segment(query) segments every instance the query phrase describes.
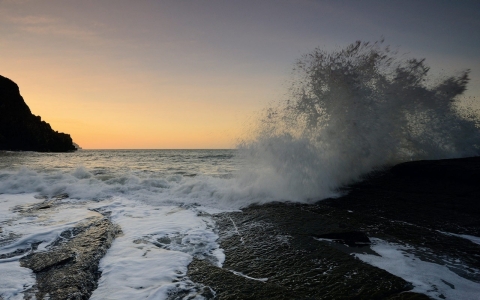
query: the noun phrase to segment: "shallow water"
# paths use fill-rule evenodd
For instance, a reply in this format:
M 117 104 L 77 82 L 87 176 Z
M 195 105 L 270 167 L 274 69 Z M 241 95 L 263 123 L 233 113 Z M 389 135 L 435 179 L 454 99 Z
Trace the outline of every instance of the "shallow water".
M 35 284 L 34 274 L 28 269 L 20 267 L 19 259 L 29 253 L 32 247 L 37 247 L 37 251 L 46 251 L 60 238 L 60 234 L 71 229 L 93 214 L 107 214 L 112 222 L 121 226 L 123 234 L 115 240 L 100 264 L 102 272 L 98 287 L 92 295 L 92 299 L 127 299 L 149 297 L 162 300 L 173 290 L 181 290 L 195 294 L 196 286 L 186 278 L 187 267 L 193 257 L 205 258 L 220 266 L 224 259 L 222 251 L 216 243 L 217 236 L 213 231 L 214 225 L 208 216 L 209 212 L 233 209 L 237 206 L 234 202 L 218 205 L 223 200 L 222 195 L 214 197 L 216 190 L 231 181 L 232 174 L 240 166 L 234 150 L 134 150 L 92 151 L 59 154 L 24 152 L 0 152 L 0 252 L 0 268 L 5 276 L 0 277 L 0 296 L 6 299 L 23 299 L 23 293 Z M 51 209 L 33 210 L 27 209 L 51 196 L 67 193 L 68 198 L 57 201 Z

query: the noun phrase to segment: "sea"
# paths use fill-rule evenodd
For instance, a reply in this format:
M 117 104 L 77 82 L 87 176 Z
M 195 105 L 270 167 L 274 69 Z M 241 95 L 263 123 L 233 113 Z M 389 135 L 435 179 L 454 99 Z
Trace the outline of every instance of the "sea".
M 90 299 L 167 299 L 172 292 L 182 292 L 190 299 L 204 299 L 197 294 L 197 285 L 187 277 L 187 268 L 193 258 L 207 259 L 221 268 L 226 256 L 219 245 L 212 214 L 237 211 L 250 204 L 278 201 L 312 202 L 308 196 L 295 189 L 296 198 L 288 194 L 287 190 L 294 188 L 298 183 L 289 186 L 286 182 L 266 171 L 267 167 L 239 150 L 222 150 L 83 150 L 67 153 L 9 152 L 0 150 L 0 299 L 22 299 L 35 284 L 35 276 L 31 270 L 20 266 L 20 259 L 30 253 L 34 244 L 37 252 L 47 251 L 67 232 L 99 212 L 121 228 L 121 232 L 100 262 L 101 277 Z M 422 261 L 407 251 L 409 246 L 391 243 L 373 238 L 372 249 L 381 255 L 358 254 L 357 258 L 414 283 L 414 291 L 426 294 L 437 300 L 446 295 L 448 299 L 468 299 L 480 289 L 480 284 L 462 278 L 444 266 Z M 48 209 L 27 210 L 23 209 L 52 199 L 58 199 L 55 205 Z M 158 241 L 167 238 L 171 243 L 159 246 Z M 478 237 L 461 236 L 479 244 Z M 442 280 L 455 284 L 456 289 L 451 289 Z M 288 173 L 301 174 L 290 167 Z M 272 171 L 281 174 L 283 166 Z M 260 180 L 262 176 L 273 177 Z M 300 177 L 297 181 L 305 183 Z
M 312 180 L 300 177 L 309 175 L 286 166 L 290 152 L 272 167 L 272 159 L 262 159 L 251 154 L 252 149 L 210 150 L 82 150 L 66 153 L 52 153 L 0 151 L 0 272 L 0 299 L 24 299 L 25 293 L 34 287 L 35 277 L 31 270 L 20 266 L 20 259 L 32 251 L 49 251 L 61 238 L 61 234 L 81 225 L 86 219 L 100 212 L 121 228 L 122 233 L 115 240 L 100 264 L 101 277 L 90 299 L 166 299 L 172 290 L 190 291 L 196 285 L 188 280 L 187 267 L 194 257 L 204 258 L 221 267 L 225 257 L 223 251 L 217 243 L 217 236 L 211 215 L 223 212 L 237 211 L 249 205 L 266 203 L 272 201 L 291 201 L 308 202 L 314 190 L 307 186 L 318 187 Z M 54 199 L 58 199 L 50 209 L 28 210 L 27 208 Z M 174 242 L 164 247 L 158 247 L 157 241 L 166 238 Z M 334 191 L 317 195 L 335 195 Z M 138 240 L 148 241 L 139 247 Z
M 32 245 L 38 245 L 37 251 L 48 250 L 63 232 L 77 226 L 95 211 L 107 214 L 113 223 L 121 227 L 122 235 L 115 240 L 100 264 L 102 275 L 91 299 L 140 299 L 144 298 L 165 299 L 171 289 L 191 289 L 191 283 L 187 280 L 178 282 L 178 278 L 185 277 L 188 265 L 194 256 L 208 257 L 220 267 L 225 257 L 218 245 L 213 222 L 208 216 L 213 213 L 236 210 L 246 204 L 246 199 L 254 200 L 255 196 L 248 197 L 248 191 L 241 197 L 241 187 L 232 185 L 233 177 L 243 165 L 235 150 L 81 150 L 69 153 L 0 152 L 0 255 L 17 251 L 23 254 L 0 260 L 0 299 L 23 299 L 23 293 L 35 284 L 35 277 L 31 270 L 20 266 L 19 259 L 27 254 Z M 40 210 L 27 214 L 18 213 L 18 207 L 39 203 L 60 195 L 63 200 L 53 210 Z M 141 248 L 135 241 L 141 240 L 154 241 L 166 237 L 176 241 L 163 250 L 153 244 L 144 244 Z
M 298 62 L 286 98 L 274 103 L 261 112 L 247 131 L 245 141 L 239 140 L 236 150 L 83 150 L 69 153 L 0 152 L 0 299 L 24 299 L 24 293 L 36 283 L 31 270 L 20 266 L 19 259 L 35 244 L 39 251 L 48 250 L 61 233 L 74 227 L 94 212 L 101 212 L 122 228 L 123 234 L 116 238 L 105 256 L 100 262 L 101 277 L 90 299 L 165 299 L 171 289 L 189 289 L 191 284 L 186 277 L 187 267 L 195 256 L 204 257 L 221 267 L 225 256 L 218 244 L 212 214 L 240 210 L 249 205 L 280 201 L 312 203 L 325 198 L 340 196 L 339 187 L 354 182 L 373 170 L 412 160 L 454 158 L 480 155 L 480 111 L 477 98 L 467 99 L 463 97 L 469 79 L 467 70 L 457 75 L 432 78 L 423 59 L 407 59 L 379 43 L 356 43 L 330 54 L 318 49 Z M 382 268 L 411 282 L 422 292 L 439 299 L 433 292 L 444 286 L 451 293 L 480 291 L 478 283 L 466 282 L 454 274 L 445 279 L 435 274 L 445 273 L 441 267 L 418 263 L 418 259 L 404 256 L 402 245 L 394 245 L 378 241 L 374 249 L 383 256 L 357 256 L 362 260 Z M 59 196 L 61 204 L 50 209 L 26 214 L 19 208 L 35 204 Z M 150 243 L 139 245 L 135 241 L 155 241 L 166 237 L 177 242 L 162 248 Z M 445 285 L 444 279 L 462 288 L 454 289 Z M 450 299 L 470 299 L 453 293 Z M 478 244 L 478 237 L 464 237 Z M 13 256 L 8 253 L 24 253 Z

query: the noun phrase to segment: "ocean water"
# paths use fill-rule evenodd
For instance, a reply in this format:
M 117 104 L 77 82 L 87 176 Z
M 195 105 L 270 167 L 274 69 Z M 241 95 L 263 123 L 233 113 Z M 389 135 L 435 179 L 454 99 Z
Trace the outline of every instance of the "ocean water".
M 238 210 L 251 204 L 275 201 L 291 201 L 312 203 L 325 198 L 338 196 L 338 188 L 354 181 L 372 170 L 411 160 L 451 158 L 480 155 L 480 113 L 475 99 L 465 100 L 462 96 L 468 85 L 468 70 L 455 76 L 431 79 L 424 60 L 406 59 L 380 43 L 357 43 L 331 53 L 318 49 L 298 61 L 287 97 L 265 109 L 251 129 L 247 139 L 240 141 L 236 150 L 83 150 L 72 153 L 0 152 L 0 299 L 23 299 L 24 292 L 35 284 L 33 273 L 18 263 L 23 254 L 6 258 L 2 255 L 14 252 L 23 253 L 37 243 L 39 252 L 49 248 L 62 232 L 71 228 L 93 213 L 103 212 L 122 228 L 123 234 L 115 240 L 100 264 L 102 275 L 91 299 L 165 299 L 168 292 L 174 290 L 189 291 L 194 299 L 198 287 L 186 277 L 187 265 L 196 256 L 208 259 L 221 267 L 225 256 L 216 241 L 215 225 L 208 214 Z M 442 267 L 413 263 L 415 259 L 401 254 L 408 248 L 378 240 L 374 247 L 386 258 L 357 256 L 364 261 L 383 268 L 414 283 L 416 290 L 438 299 L 443 293 L 453 299 L 468 299 L 480 289 L 478 284 L 455 278 L 429 278 L 415 274 L 434 274 L 442 271 Z M 69 196 L 52 209 L 23 214 L 18 208 L 38 203 L 62 193 Z M 453 282 L 464 288 L 461 295 L 455 291 L 441 291 L 445 285 L 442 280 Z M 151 243 L 167 237 L 172 243 L 159 247 Z M 476 242 L 478 237 L 464 237 Z
M 168 202 L 174 203 L 177 199 L 183 203 L 190 201 L 194 202 L 202 198 L 202 194 L 209 194 L 215 190 L 209 190 L 207 186 L 227 182 L 232 175 L 239 167 L 239 160 L 235 158 L 235 150 L 85 150 L 72 153 L 62 153 L 2 152 L 0 163 L 1 176 L 0 191 L 4 193 L 35 193 L 46 196 L 52 196 L 67 192 L 72 198 L 87 199 L 101 199 L 114 196 L 123 196 L 133 199 L 139 199 L 154 204 Z
M 251 149 L 225 150 L 82 150 L 70 153 L 49 153 L 0 151 L 0 271 L 0 296 L 6 299 L 23 299 L 24 293 L 35 285 L 35 277 L 31 270 L 20 266 L 19 260 L 30 252 L 34 244 L 38 247 L 35 251 L 46 251 L 58 240 L 61 233 L 81 224 L 85 219 L 101 212 L 122 229 L 122 235 L 116 238 L 100 264 L 102 275 L 91 299 L 139 299 L 143 298 L 164 299 L 173 291 L 187 291 L 194 298 L 199 287 L 186 277 L 187 266 L 195 256 L 207 260 L 221 267 L 224 260 L 223 251 L 216 242 L 215 225 L 209 215 L 217 213 L 237 210 L 254 203 L 265 203 L 271 201 L 313 201 L 298 189 L 311 183 L 300 178 L 288 184 L 280 168 L 263 163 L 250 156 Z M 59 200 L 53 208 L 25 213 L 23 209 L 60 195 L 69 195 L 66 199 Z M 320 192 L 318 197 L 337 194 L 329 190 Z M 166 238 L 171 242 L 160 247 L 158 241 Z
M 187 267 L 194 256 L 207 258 L 221 267 L 224 257 L 223 253 L 216 243 L 217 237 L 213 230 L 215 226 L 207 214 L 237 209 L 242 205 L 225 196 L 235 174 L 242 165 L 234 150 L 84 150 L 71 153 L 0 152 L 0 255 L 31 248 L 33 244 L 38 244 L 38 251 L 48 250 L 51 244 L 65 231 L 77 225 L 86 218 L 98 212 L 108 213 L 111 221 L 122 228 L 123 234 L 115 240 L 100 265 L 102 272 L 98 288 L 92 295 L 91 299 L 138 299 L 148 297 L 163 299 L 173 290 L 188 290 L 195 294 L 195 285 L 187 280 L 173 283 L 186 276 Z M 24 254 L 0 259 L 0 296 L 6 299 L 23 299 L 23 292 L 32 287 L 35 282 L 34 276 L 30 270 L 20 267 L 19 260 Z M 65 193 L 70 195 L 52 210 L 40 210 L 26 214 L 18 212 L 18 208 L 42 202 L 46 198 Z M 168 237 L 172 242 L 163 248 L 149 242 Z M 140 247 L 137 240 L 148 241 Z M 224 189 L 223 193 L 215 194 Z
M 19 260 L 35 245 L 39 245 L 36 251 L 47 251 L 62 233 L 78 225 L 87 218 L 101 213 L 109 216 L 110 220 L 121 227 L 122 231 L 100 262 L 101 277 L 90 299 L 165 299 L 173 293 L 186 293 L 190 299 L 204 299 L 197 293 L 203 288 L 187 278 L 187 267 L 194 257 L 206 259 L 221 268 L 225 258 L 223 250 L 219 247 L 211 214 L 238 210 L 249 204 L 278 200 L 276 192 L 254 187 L 258 180 L 245 181 L 246 170 L 253 167 L 241 150 L 82 150 L 71 153 L 0 152 L 0 289 L 1 299 L 24 299 L 24 293 L 35 285 L 35 277 L 31 270 L 20 266 Z M 388 271 L 414 284 L 416 291 L 438 299 L 446 295 L 448 299 L 475 299 L 480 284 L 465 279 L 452 272 L 445 266 L 419 260 L 407 251 L 408 246 L 373 239 L 372 249 L 382 256 L 357 254 L 359 259 Z M 70 196 L 58 201 L 53 208 L 22 213 L 20 208 L 25 208 L 61 194 Z M 445 281 L 459 287 L 452 290 Z M 259 172 L 253 168 L 250 178 Z M 465 237 L 477 243 L 477 237 Z M 305 201 L 300 197 L 289 201 Z M 166 239 L 170 242 L 163 244 L 158 242 Z M 269 181 L 270 187 L 277 185 Z M 16 251 L 17 255 L 7 255 Z

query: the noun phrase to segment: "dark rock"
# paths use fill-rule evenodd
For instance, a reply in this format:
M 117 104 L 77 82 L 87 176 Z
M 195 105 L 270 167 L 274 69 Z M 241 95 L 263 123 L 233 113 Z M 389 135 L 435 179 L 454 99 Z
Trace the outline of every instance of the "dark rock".
M 208 283 L 215 287 L 215 294 L 211 295 L 206 294 L 202 295 L 207 299 L 220 299 L 225 300 L 250 299 L 254 300 L 259 299 L 283 299 L 287 300 L 292 299 L 298 299 L 293 292 L 283 287 L 271 283 L 252 280 L 246 278 L 235 274 L 225 269 L 214 266 L 203 260 L 194 259 L 189 267 L 188 276 L 199 282 Z
M 66 199 L 70 196 L 66 193 L 64 193 L 51 197 L 50 199 L 48 196 L 40 195 L 36 195 L 35 198 L 39 199 L 43 199 L 44 201 L 40 203 L 30 204 L 17 206 L 13 208 L 13 211 L 21 213 L 34 212 L 38 210 L 43 210 L 52 208 L 62 200 Z
M 391 168 L 390 172 L 399 178 L 407 178 L 407 180 L 417 179 L 423 182 L 427 181 L 432 182 L 432 181 L 453 183 L 457 183 L 461 185 L 478 183 L 478 178 L 480 171 L 480 161 L 478 157 L 469 157 L 471 158 L 453 159 L 449 159 L 430 161 L 426 160 L 422 161 L 416 161 L 399 164 Z
M 401 293 L 388 298 L 387 300 L 428 300 L 431 299 L 427 296 L 423 294 L 421 294 L 410 292 L 403 292 L 405 293 Z
M 216 293 L 217 299 L 383 299 L 411 289 L 411 284 L 387 272 L 364 263 L 354 257 L 328 244 L 316 240 L 314 236 L 326 234 L 339 229 L 338 221 L 344 213 L 340 212 L 336 216 L 334 210 L 327 208 L 329 213 L 320 215 L 305 209 L 309 206 L 277 203 L 246 208 L 242 212 L 224 213 L 215 217 L 219 232 L 219 243 L 225 252 L 226 258 L 222 268 L 215 267 L 205 261 L 192 263 L 189 267 L 189 277 L 195 282 L 210 286 Z
M 55 132 L 49 124 L 41 120 L 41 117 L 33 115 L 19 92 L 19 87 L 12 81 L 6 77 L 0 76 L 0 150 L 23 151 L 58 152 L 75 151 L 76 149 L 69 134 Z
M 36 253 L 35 255 L 31 255 L 22 261 L 22 266 L 32 269 L 33 272 L 36 273 L 44 272 L 52 268 L 56 267 L 60 267 L 69 263 L 75 263 L 75 253 L 70 251 L 64 251 L 56 250 L 58 251 L 44 252 Z
M 48 203 L 44 204 L 42 204 L 42 205 L 37 208 L 39 209 L 46 209 L 51 208 L 51 205 Z
M 343 197 L 321 201 L 321 204 L 343 209 L 350 210 L 366 215 L 382 217 L 405 222 L 442 231 L 480 236 L 480 171 L 480 157 L 470 157 L 472 158 L 437 160 L 433 161 L 417 161 L 400 164 L 382 172 L 373 173 L 364 180 L 348 188 L 349 193 Z
M 46 252 L 35 252 L 26 256 L 21 259 L 21 266 L 32 269 L 36 276 L 36 284 L 32 290 L 26 292 L 27 298 L 34 295 L 38 299 L 44 299 L 48 294 L 48 299 L 88 299 L 93 291 L 97 286 L 97 282 L 100 277 L 101 273 L 98 268 L 99 261 L 103 257 L 110 246 L 115 236 L 120 233 L 119 227 L 111 223 L 108 219 L 99 216 L 87 219 L 85 223 L 71 231 L 62 234 L 58 242 L 54 243 L 54 247 Z M 70 237 L 75 236 L 65 242 L 65 237 Z
M 360 247 L 371 244 L 370 240 L 364 232 L 356 231 L 352 231 L 348 232 L 338 232 L 316 235 L 313 236 L 323 239 L 328 239 L 345 244 L 351 247 Z
M 413 162 L 370 174 L 364 181 L 348 187 L 349 193 L 339 198 L 324 200 L 312 205 L 285 203 L 274 203 L 248 207 L 239 212 L 225 213 L 213 216 L 217 224 L 220 245 L 226 256 L 222 269 L 206 261 L 193 260 L 188 273 L 191 280 L 209 287 L 216 292 L 216 299 L 415 299 L 431 299 L 427 296 L 411 292 L 413 285 L 385 271 L 364 263 L 350 254 L 359 253 L 377 254 L 369 247 L 372 238 L 378 238 L 391 243 L 409 246 L 410 253 L 422 260 L 446 266 L 449 270 L 471 281 L 480 282 L 480 259 L 479 244 L 443 232 L 480 236 L 480 157 L 466 159 Z

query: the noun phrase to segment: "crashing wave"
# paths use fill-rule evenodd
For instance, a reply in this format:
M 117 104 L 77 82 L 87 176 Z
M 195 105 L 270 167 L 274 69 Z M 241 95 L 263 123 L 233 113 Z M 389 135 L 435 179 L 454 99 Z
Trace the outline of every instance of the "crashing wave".
M 328 52 L 318 48 L 298 61 L 294 73 L 294 79 L 287 100 L 266 109 L 258 125 L 254 139 L 242 142 L 240 147 L 250 163 L 246 178 L 269 178 L 262 181 L 275 181 L 272 187 L 286 198 L 315 199 L 331 196 L 337 188 L 376 168 L 412 160 L 452 158 L 478 155 L 480 148 L 479 112 L 471 107 L 460 106 L 460 101 L 469 80 L 469 69 L 457 75 L 438 79 L 432 78 L 424 59 L 400 59 L 398 53 L 383 45 L 383 41 L 372 43 L 358 41 L 342 49 L 332 52 Z

